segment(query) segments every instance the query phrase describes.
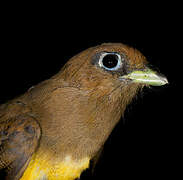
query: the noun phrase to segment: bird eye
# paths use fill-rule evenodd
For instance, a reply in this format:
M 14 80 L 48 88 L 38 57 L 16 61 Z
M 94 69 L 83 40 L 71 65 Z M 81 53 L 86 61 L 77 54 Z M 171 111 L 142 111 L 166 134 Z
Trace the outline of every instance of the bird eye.
M 119 54 L 115 53 L 105 53 L 101 55 L 99 61 L 99 66 L 111 71 L 114 70 L 116 70 L 120 68 L 122 64 L 121 60 L 121 56 Z

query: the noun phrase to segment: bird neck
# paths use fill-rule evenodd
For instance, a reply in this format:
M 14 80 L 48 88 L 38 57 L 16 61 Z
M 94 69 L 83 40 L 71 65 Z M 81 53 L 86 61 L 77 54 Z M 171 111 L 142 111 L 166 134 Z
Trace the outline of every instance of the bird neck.
M 93 158 L 95 155 L 106 140 L 114 127 L 122 116 L 127 105 L 135 94 L 136 94 L 137 86 L 131 86 L 130 91 L 128 88 L 119 86 L 109 88 L 105 88 L 107 82 L 103 81 L 105 85 L 96 87 L 100 89 L 92 89 L 78 88 L 71 84 L 64 86 L 60 86 L 58 82 L 54 84 L 51 80 L 52 87 L 48 81 L 49 87 L 45 82 L 39 90 L 32 91 L 31 97 L 34 97 L 32 108 L 34 112 L 36 112 L 42 128 L 42 140 L 39 148 L 46 150 L 49 152 L 56 152 L 57 156 L 63 160 L 68 155 L 76 160 L 80 160 L 84 158 Z

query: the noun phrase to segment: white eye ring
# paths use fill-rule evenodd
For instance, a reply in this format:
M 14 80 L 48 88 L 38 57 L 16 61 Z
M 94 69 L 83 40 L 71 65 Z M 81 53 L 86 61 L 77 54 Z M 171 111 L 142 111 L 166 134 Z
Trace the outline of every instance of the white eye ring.
M 104 53 L 100 56 L 98 64 L 99 64 L 99 66 L 107 70 L 112 71 L 118 70 L 122 65 L 122 61 L 121 56 L 117 53 L 111 52 L 113 53 L 109 52 L 106 52 Z M 107 56 L 108 55 L 114 55 L 118 58 L 116 60 L 118 61 L 116 65 L 115 66 L 110 68 L 105 66 L 103 63 L 103 60 L 105 56 Z

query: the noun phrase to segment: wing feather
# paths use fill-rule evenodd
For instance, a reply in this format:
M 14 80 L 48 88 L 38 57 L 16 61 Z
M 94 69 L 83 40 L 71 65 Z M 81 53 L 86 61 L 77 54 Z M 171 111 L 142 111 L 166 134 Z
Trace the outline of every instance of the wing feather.
M 19 178 L 23 173 L 31 157 L 36 150 L 37 146 L 38 148 L 39 141 L 41 134 L 41 129 L 36 119 L 24 104 L 16 103 L 11 104 L 11 103 L 7 105 L 3 105 L 0 109 L 0 169 L 1 169 L 5 170 L 7 175 L 6 179 L 19 179 Z

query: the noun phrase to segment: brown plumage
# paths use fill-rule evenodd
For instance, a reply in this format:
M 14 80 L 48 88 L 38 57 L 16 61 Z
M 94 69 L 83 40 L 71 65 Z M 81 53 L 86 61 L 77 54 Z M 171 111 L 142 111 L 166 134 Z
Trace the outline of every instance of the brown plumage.
M 103 145 L 114 127 L 118 122 L 123 114 L 126 107 L 139 90 L 146 84 L 155 85 L 162 85 L 167 83 L 167 80 L 153 72 L 155 76 L 156 84 L 150 82 L 151 78 L 149 74 L 140 79 L 136 79 L 126 76 L 135 71 L 148 72 L 147 63 L 146 58 L 138 51 L 122 44 L 118 44 L 108 43 L 88 49 L 75 56 L 68 61 L 58 74 L 30 89 L 23 95 L 5 104 L 0 107 L 0 169 L 5 168 L 7 171 L 7 179 L 18 179 L 22 176 L 24 171 L 29 168 L 29 163 L 33 158 L 38 159 L 40 157 L 53 166 L 62 166 L 63 162 L 67 162 L 66 157 L 72 158 L 72 163 L 79 162 L 85 158 L 92 159 Z M 45 170 L 44 176 L 48 179 L 56 179 L 49 170 Z M 67 179 L 73 179 L 80 176 L 79 175 L 87 166 L 80 169 L 78 174 L 71 177 L 63 176 Z M 111 61 L 115 61 L 120 64 L 118 68 L 111 70 Z M 101 60 L 101 57 L 108 57 L 110 62 Z M 101 62 L 110 67 L 107 69 Z M 33 174 L 31 169 L 30 179 Z M 51 167 L 46 167 L 46 169 L 51 169 Z M 61 175 L 59 179 L 64 179 Z M 147 77 L 146 81 L 142 80 Z

